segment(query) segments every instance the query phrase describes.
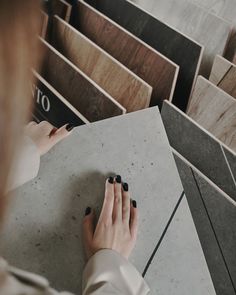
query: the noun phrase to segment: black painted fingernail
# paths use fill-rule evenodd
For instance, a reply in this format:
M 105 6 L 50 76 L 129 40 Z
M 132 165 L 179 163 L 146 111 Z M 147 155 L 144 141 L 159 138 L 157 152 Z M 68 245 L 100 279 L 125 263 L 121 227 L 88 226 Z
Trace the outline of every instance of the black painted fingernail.
M 117 183 L 121 183 L 121 176 L 119 175 L 116 176 L 116 181 Z
M 85 211 L 85 216 L 89 215 L 91 212 L 91 208 L 89 207 L 87 207 Z
M 114 178 L 110 176 L 108 179 L 108 182 L 111 184 L 113 184 L 114 180 Z
M 75 126 L 71 124 L 67 124 L 66 129 L 68 132 L 72 131 L 74 127 Z
M 128 184 L 129 183 L 123 183 L 123 188 L 125 192 L 128 192 L 129 189 Z
M 137 203 L 134 199 L 132 202 L 133 207 L 136 208 L 137 208 Z

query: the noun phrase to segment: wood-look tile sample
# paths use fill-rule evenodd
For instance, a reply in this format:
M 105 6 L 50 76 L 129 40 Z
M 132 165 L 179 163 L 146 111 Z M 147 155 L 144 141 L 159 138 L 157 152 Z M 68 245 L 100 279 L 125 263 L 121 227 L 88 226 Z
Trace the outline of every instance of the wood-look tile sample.
M 236 200 L 236 187 L 235 178 L 230 167 L 236 165 L 236 154 L 232 152 L 222 143 L 184 113 L 173 105 L 165 101 L 162 110 L 162 118 L 167 134 L 171 146 L 211 180 L 220 188 L 235 200 Z M 226 149 L 231 156 L 230 162 L 227 161 L 223 149 Z
M 53 32 L 51 40 L 51 44 L 76 66 L 121 104 L 129 112 L 135 111 L 149 107 L 152 91 L 152 87 L 116 60 L 78 31 L 55 15 L 53 22 Z
M 34 98 L 35 103 L 34 110 L 34 116 L 40 121 L 44 120 L 48 121 L 53 125 L 58 128 L 64 125 L 69 123 L 75 126 L 83 125 L 90 122 L 85 118 L 63 97 L 49 84 L 48 84 L 46 80 L 41 77 L 38 73 L 34 72 L 34 75 L 36 79 L 36 84 L 32 84 L 32 91 Z
M 161 21 L 167 23 L 198 42 L 203 45 L 205 49 L 200 70 L 200 74 L 208 78 L 210 73 L 214 58 L 216 54 L 223 54 L 227 41 L 232 29 L 231 24 L 213 14 L 209 13 L 202 8 L 192 3 L 188 0 L 147 0 L 133 0 L 133 1 L 151 13 Z
M 41 39 L 41 45 L 46 52 L 45 67 L 42 74 L 43 78 L 54 88 L 89 121 L 92 122 L 123 114 L 125 113 L 125 109 L 108 94 L 87 76 L 56 50 L 45 41 Z
M 60 16 L 63 19 L 67 22 L 69 22 L 71 14 L 72 8 L 72 7 L 69 3 L 64 0 L 50 0 L 50 9 L 52 13 L 52 14 Z
M 227 93 L 233 97 L 236 98 L 236 65 L 230 62 L 224 58 L 218 55 L 215 58 L 211 73 L 209 80 L 214 84 Z
M 166 58 L 158 52 L 127 31 L 83 1 L 78 1 L 78 12 L 77 21 L 74 25 L 77 29 L 95 43 L 106 51 L 116 59 L 153 87 L 153 93 L 151 101 L 151 106 L 156 105 L 161 106 L 164 99 L 172 100 L 178 74 L 178 66 Z
M 40 36 L 45 39 L 47 31 L 48 24 L 48 20 L 49 18 L 47 14 L 43 11 L 40 12 L 41 16 L 40 15 L 41 19 L 41 25 L 40 32 Z
M 191 118 L 197 122 L 224 143 L 230 148 L 236 152 L 236 100 L 232 97 L 204 78 L 199 76 L 196 83 L 188 108 L 187 113 Z
M 90 4 L 123 27 L 158 51 L 181 67 L 180 69 L 173 98 L 173 103 L 181 109 L 185 111 L 191 93 L 192 87 L 198 73 L 203 53 L 203 46 L 192 40 L 175 29 L 160 21 L 130 1 L 124 0 L 116 0 L 116 4 L 109 0 L 85 0 Z M 107 27 L 107 31 L 109 31 L 109 27 Z M 129 52 L 133 52 L 131 48 Z M 114 34 L 112 39 L 115 38 Z
M 215 288 L 217 294 L 224 295 L 235 295 L 235 284 L 232 279 L 233 272 L 229 273 L 229 269 L 233 270 L 232 267 L 235 262 L 235 251 L 234 249 L 236 241 L 235 221 L 236 209 L 235 204 L 230 201 L 228 196 L 176 151 L 173 151 L 175 159 L 191 212 L 198 234 L 201 244 Z M 214 220 L 217 215 L 220 220 Z M 224 235 L 224 239 L 222 239 L 222 235 Z

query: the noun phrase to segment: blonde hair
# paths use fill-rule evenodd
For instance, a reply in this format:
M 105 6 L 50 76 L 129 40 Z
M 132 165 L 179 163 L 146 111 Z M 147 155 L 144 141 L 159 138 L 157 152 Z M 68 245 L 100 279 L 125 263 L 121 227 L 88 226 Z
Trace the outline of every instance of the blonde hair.
M 11 166 L 22 131 L 23 126 L 29 118 L 31 106 L 31 86 L 32 78 L 31 67 L 37 67 L 40 61 L 37 36 L 40 28 L 40 2 L 37 0 L 1 0 L 0 3 L 0 218 L 2 218 L 6 202 L 6 186 L 9 179 Z

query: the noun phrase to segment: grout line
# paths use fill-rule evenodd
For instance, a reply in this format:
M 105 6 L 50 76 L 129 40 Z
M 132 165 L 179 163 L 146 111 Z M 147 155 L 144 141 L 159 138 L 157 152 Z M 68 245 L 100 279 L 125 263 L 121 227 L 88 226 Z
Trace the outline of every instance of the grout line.
M 142 275 L 144 278 L 146 274 L 148 269 L 149 269 L 150 264 L 151 264 L 154 257 L 161 244 L 164 237 L 170 225 L 181 202 L 184 196 L 184 191 L 183 191 L 173 211 L 161 236 L 159 240 L 150 257 L 148 261 L 142 274 Z
M 230 280 L 233 288 L 236 294 L 236 289 L 231 275 L 227 264 L 219 241 L 217 236 L 211 219 L 209 214 L 204 200 L 198 183 L 193 170 L 190 166 L 190 168 L 192 172 L 193 177 L 196 184 L 196 186 L 199 192 L 199 194 L 202 200 L 204 208 L 206 212 L 208 218 L 214 235 L 218 246 L 224 262 Z M 209 271 L 210 273 L 210 270 Z

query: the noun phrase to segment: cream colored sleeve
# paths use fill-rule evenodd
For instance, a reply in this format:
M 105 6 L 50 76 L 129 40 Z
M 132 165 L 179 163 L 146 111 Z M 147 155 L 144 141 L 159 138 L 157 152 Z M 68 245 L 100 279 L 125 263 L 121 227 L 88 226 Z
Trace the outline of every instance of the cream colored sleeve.
M 116 252 L 112 250 L 100 250 L 90 259 L 85 268 L 83 275 L 83 295 L 103 295 L 107 294 L 132 295 L 145 295 L 149 293 L 149 288 L 142 277 L 139 273 L 134 267 L 131 263 Z
M 38 150 L 36 146 L 32 140 L 29 137 L 25 136 L 24 137 L 19 149 L 16 160 L 15 159 L 10 179 L 10 181 L 8 187 L 8 191 L 12 190 L 20 186 L 36 177 L 38 173 L 40 164 L 40 155 Z

